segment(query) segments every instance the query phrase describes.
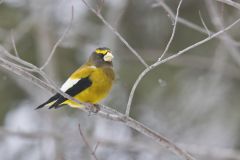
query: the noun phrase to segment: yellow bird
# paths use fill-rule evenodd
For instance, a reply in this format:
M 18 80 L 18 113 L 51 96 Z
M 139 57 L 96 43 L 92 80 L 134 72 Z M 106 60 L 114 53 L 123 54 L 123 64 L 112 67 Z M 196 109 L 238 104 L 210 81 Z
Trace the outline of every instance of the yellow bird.
M 115 76 L 112 63 L 113 56 L 111 50 L 108 48 L 105 47 L 101 48 L 97 48 L 92 54 L 89 58 L 87 62 L 74 72 L 66 81 L 62 86 L 60 90 L 73 97 L 81 102 L 96 104 L 108 95 L 113 83 Z M 54 108 L 58 108 L 66 104 L 72 107 L 79 108 L 83 108 L 84 106 L 77 103 L 64 97 L 58 93 L 57 93 L 44 103 L 37 107 L 36 109 L 39 109 L 45 106 L 49 106 L 49 109 Z

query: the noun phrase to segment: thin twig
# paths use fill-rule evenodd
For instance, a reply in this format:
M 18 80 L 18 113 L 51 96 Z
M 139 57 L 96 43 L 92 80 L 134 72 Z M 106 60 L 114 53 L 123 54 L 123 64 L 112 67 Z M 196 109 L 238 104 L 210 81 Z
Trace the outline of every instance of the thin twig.
M 130 93 L 127 105 L 127 106 L 129 109 L 132 103 L 133 97 L 136 89 L 139 83 L 146 74 L 153 69 L 161 64 L 165 63 L 173 59 L 190 50 L 200 45 L 205 43 L 214 38 L 222 34 L 226 31 L 230 29 L 235 25 L 240 22 L 240 18 L 239 18 L 227 27 L 204 39 L 180 51 L 175 54 L 164 59 L 160 61 L 158 61 L 153 64 L 149 67 L 144 70 L 138 77 L 133 86 Z
M 79 123 L 78 125 L 79 133 L 85 144 L 87 148 L 90 152 L 93 159 L 96 160 L 97 160 L 97 157 L 95 153 L 96 150 L 95 149 L 93 150 L 88 141 L 84 135 L 81 129 L 81 127 Z
M 11 29 L 11 39 L 12 45 L 14 50 L 15 56 L 19 58 L 19 56 L 16 46 L 14 38 L 13 31 Z
M 164 56 L 168 50 L 173 40 L 176 30 L 177 22 L 178 22 L 178 18 L 180 7 L 182 3 L 182 0 L 180 0 L 180 1 L 177 8 L 176 15 L 174 19 L 174 24 L 171 36 L 166 47 L 164 51 L 158 60 L 160 61 Z M 126 110 L 127 116 L 129 114 L 130 108 L 126 108 L 129 110 Z
M 62 41 L 66 35 L 70 30 L 72 26 L 73 22 L 74 14 L 74 8 L 72 5 L 71 12 L 71 19 L 69 24 L 61 36 L 55 44 L 52 49 L 50 54 L 45 62 L 40 68 L 40 70 L 42 70 L 48 65 L 54 54 L 57 48 Z
M 199 12 L 199 16 L 202 23 L 208 34 L 208 36 L 211 36 L 211 34 L 206 24 L 203 19 L 200 11 Z
M 105 1 L 106 0 L 98 0 L 96 1 L 100 4 L 98 4 L 97 8 L 97 12 L 100 14 L 104 5 Z M 101 2 L 99 2 L 99 1 L 100 1 Z
M 0 53 L 1 54 L 7 56 L 7 57 L 16 62 L 22 65 L 20 66 L 19 64 L 18 67 L 27 71 L 38 73 L 43 78 L 49 83 L 52 83 L 50 84 L 55 85 L 55 83 L 47 78 L 46 74 L 36 66 L 26 61 L 25 61 L 18 57 L 14 56 L 8 52 L 7 51 L 4 47 L 0 45 L 0 51 L 3 51 L 1 52 Z
M 4 68 L 9 71 L 16 74 L 21 77 L 32 82 L 39 87 L 43 89 L 47 89 L 46 88 L 51 92 L 55 92 L 53 87 L 50 86 L 45 82 L 34 76 L 25 70 L 21 68 L 20 68 L 14 63 L 7 61 L 4 59 L 0 57 L 0 65 L 3 69 Z M 1 49 L 0 51 L 1 53 Z
M 101 14 L 96 11 L 98 10 L 96 10 L 92 7 L 91 7 L 89 3 L 84 0 L 82 0 L 85 5 L 86 5 L 88 9 L 92 11 L 104 24 L 114 33 L 127 48 L 136 56 L 145 67 L 148 67 L 149 66 L 136 50 L 134 49 L 133 48 L 122 36 L 115 28 L 110 25 Z
M 217 0 L 215 1 L 221 2 L 236 8 L 240 10 L 240 4 L 231 0 Z
M 97 142 L 93 150 L 93 151 L 95 154 L 100 144 L 100 142 Z

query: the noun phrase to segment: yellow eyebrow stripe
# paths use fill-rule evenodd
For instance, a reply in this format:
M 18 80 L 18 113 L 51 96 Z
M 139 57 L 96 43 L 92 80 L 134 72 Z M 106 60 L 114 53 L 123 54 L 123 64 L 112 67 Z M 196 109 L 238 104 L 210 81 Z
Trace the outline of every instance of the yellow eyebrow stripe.
M 110 51 L 108 50 L 102 50 L 98 49 L 94 51 L 98 54 L 105 54 Z

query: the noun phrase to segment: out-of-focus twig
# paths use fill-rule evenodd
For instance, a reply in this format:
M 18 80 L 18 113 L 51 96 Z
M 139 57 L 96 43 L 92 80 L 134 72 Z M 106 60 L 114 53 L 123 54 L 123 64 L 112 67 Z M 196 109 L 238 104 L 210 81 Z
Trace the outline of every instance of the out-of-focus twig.
M 108 23 L 102 15 L 96 10 L 92 7 L 90 5 L 87 1 L 83 0 L 82 0 L 85 5 L 86 5 L 88 9 L 92 11 L 104 24 L 117 36 L 123 44 L 125 44 L 126 47 L 136 56 L 145 67 L 148 67 L 149 66 L 136 50 L 128 43 L 116 29 Z
M 215 1 L 221 2 L 236 8 L 240 10 L 240 4 L 231 0 L 217 0 Z
M 72 5 L 71 13 L 71 17 L 69 25 L 67 27 L 61 36 L 55 44 L 52 49 L 50 54 L 45 62 L 40 68 L 40 70 L 42 70 L 48 65 L 54 54 L 57 48 L 62 41 L 66 35 L 70 30 L 72 26 L 73 22 L 74 14 L 74 8 Z
M 208 34 L 209 37 L 211 34 L 205 22 L 204 21 L 200 11 L 199 12 L 199 16 L 202 23 L 204 27 Z
M 99 160 L 98 159 L 95 153 L 96 151 L 95 147 L 93 150 L 85 136 L 84 135 L 80 125 L 79 123 L 78 126 L 79 133 L 81 137 L 85 144 L 85 145 L 90 152 L 91 153 L 91 157 L 95 160 Z
M 168 50 L 173 40 L 176 30 L 176 28 L 178 20 L 179 13 L 180 7 L 182 3 L 182 0 L 180 0 L 180 1 L 178 5 L 176 15 L 174 19 L 174 23 L 172 33 L 170 38 L 164 51 L 158 60 L 161 60 L 164 56 Z M 126 113 L 128 116 L 129 114 L 130 108 L 127 108 Z
M 96 153 L 96 151 L 98 148 L 100 144 L 99 140 L 94 147 L 93 152 Z
M 16 46 L 14 38 L 13 31 L 11 31 L 11 39 L 14 51 L 14 52 L 17 58 L 18 57 L 19 59 L 19 56 Z
M 98 0 L 96 1 L 100 4 L 97 5 L 97 11 L 100 15 L 100 11 L 101 12 L 105 2 L 105 0 Z

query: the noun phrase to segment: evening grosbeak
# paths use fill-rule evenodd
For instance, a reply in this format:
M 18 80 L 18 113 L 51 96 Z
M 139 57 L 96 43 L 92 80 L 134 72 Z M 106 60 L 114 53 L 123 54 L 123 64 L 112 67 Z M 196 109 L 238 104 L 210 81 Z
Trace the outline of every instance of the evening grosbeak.
M 81 102 L 96 104 L 108 95 L 111 89 L 115 76 L 112 63 L 113 56 L 111 50 L 108 48 L 104 47 L 102 48 L 98 48 L 92 53 L 87 62 L 78 69 L 73 73 L 71 75 L 62 86 L 60 90 L 64 92 L 70 96 L 73 97 Z M 57 93 L 44 103 L 37 107 L 36 109 L 39 109 L 45 106 L 49 107 L 49 109 L 54 108 L 58 108 L 64 105 L 68 105 L 75 108 L 83 108 L 84 106 L 77 103 L 64 97 L 58 93 Z

